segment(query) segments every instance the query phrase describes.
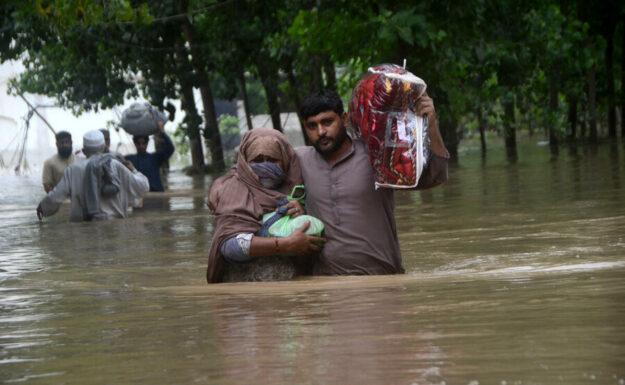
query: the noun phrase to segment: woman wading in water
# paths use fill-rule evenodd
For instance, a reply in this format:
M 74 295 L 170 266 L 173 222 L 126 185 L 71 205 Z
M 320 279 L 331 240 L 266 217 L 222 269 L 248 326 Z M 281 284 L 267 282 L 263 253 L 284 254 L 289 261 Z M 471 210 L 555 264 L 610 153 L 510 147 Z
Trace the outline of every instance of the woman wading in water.
M 302 184 L 301 168 L 292 146 L 278 130 L 257 128 L 249 131 L 243 136 L 239 149 L 236 165 L 212 184 L 209 194 L 208 207 L 215 216 L 216 229 L 212 240 L 208 258 L 207 279 L 208 283 L 246 281 L 270 281 L 291 279 L 305 272 L 311 254 L 320 250 L 320 245 L 325 242 L 324 238 L 305 234 L 308 223 L 282 238 L 261 236 L 264 214 L 275 211 L 281 206 L 284 213 L 292 218 L 305 214 L 302 205 L 295 199 L 286 202 L 285 197 L 292 192 L 294 187 Z

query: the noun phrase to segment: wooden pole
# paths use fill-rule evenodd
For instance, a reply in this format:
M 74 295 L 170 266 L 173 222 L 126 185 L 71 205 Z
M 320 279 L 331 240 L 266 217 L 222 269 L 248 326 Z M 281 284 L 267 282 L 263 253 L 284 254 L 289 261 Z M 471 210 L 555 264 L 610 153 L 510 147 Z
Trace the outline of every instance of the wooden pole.
M 18 94 L 27 104 L 40 119 L 47 125 L 54 135 L 56 135 L 56 131 L 54 129 L 50 124 L 38 111 L 23 95 L 22 93 L 18 93 Z

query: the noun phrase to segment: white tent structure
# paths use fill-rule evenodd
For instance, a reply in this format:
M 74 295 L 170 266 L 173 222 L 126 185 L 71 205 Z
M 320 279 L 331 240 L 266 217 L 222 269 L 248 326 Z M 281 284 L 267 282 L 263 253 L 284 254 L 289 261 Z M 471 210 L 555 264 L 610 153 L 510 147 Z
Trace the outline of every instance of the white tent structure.
M 39 158 L 51 155 L 54 151 L 54 137 L 51 131 L 41 119 L 30 119 L 27 132 L 27 120 L 29 113 L 29 106 L 19 97 L 7 95 L 8 81 L 24 69 L 18 62 L 5 62 L 0 67 L 0 166 L 9 167 L 16 167 L 18 162 L 22 163 L 26 160 L 26 166 L 32 160 L 18 159 L 26 153 L 37 150 L 38 156 L 32 158 Z M 50 103 L 44 97 L 32 95 L 27 95 L 32 104 L 42 106 Z M 42 114 L 47 114 L 46 108 L 41 108 Z

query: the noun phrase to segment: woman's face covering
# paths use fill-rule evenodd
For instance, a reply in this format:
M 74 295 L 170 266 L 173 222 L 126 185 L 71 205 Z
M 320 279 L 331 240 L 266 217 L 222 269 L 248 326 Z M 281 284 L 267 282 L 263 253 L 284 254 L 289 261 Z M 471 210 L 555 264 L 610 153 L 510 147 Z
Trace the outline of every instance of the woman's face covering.
M 284 172 L 284 166 L 282 160 L 273 158 L 273 157 L 265 155 L 258 155 L 257 157 L 249 161 L 249 163 L 264 163 L 269 162 L 277 164 Z
M 261 185 L 268 189 L 278 189 L 282 184 L 286 176 L 281 166 L 282 161 L 266 161 L 258 162 L 256 158 L 252 161 L 248 163 L 250 167 L 258 177 Z

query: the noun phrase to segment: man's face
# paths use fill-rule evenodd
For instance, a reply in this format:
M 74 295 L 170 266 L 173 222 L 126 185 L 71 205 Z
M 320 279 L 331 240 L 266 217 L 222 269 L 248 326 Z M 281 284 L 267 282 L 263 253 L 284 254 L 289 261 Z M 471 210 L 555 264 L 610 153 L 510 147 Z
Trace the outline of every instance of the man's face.
M 148 144 L 148 141 L 143 138 L 139 138 L 135 143 L 137 154 L 142 155 L 143 155 L 146 153 Z
M 66 138 L 57 139 L 56 144 L 58 155 L 62 158 L 68 158 L 72 153 L 72 139 L 70 138 L 65 137 Z
M 329 110 L 307 118 L 305 122 L 306 133 L 310 141 L 319 153 L 324 154 L 329 154 L 339 149 L 346 139 L 346 124 L 347 114 L 338 115 L 335 111 Z

